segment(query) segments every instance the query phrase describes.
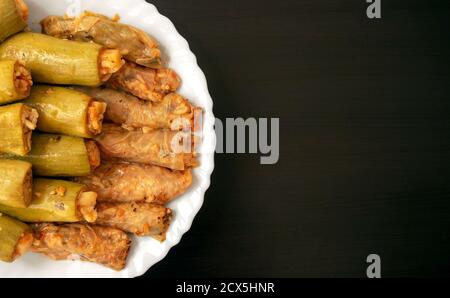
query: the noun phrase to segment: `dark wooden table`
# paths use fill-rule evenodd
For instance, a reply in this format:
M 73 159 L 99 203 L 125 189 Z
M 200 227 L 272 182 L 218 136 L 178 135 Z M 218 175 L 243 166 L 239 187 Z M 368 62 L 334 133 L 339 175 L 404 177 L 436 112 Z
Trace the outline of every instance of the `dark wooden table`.
M 449 1 L 411 0 L 382 0 L 382 19 L 372 21 L 366 17 L 366 0 L 284 0 L 272 1 L 250 0 L 153 0 L 161 13 L 169 17 L 189 43 L 207 77 L 215 105 L 214 112 L 218 118 L 279 117 L 281 125 L 281 157 L 278 165 L 261 166 L 257 155 L 216 155 L 216 169 L 202 209 L 190 230 L 164 260 L 149 270 L 147 277 L 205 278 L 210 277 L 366 277 L 366 256 L 372 253 L 380 254 L 382 261 L 382 276 L 450 276 L 450 80 Z

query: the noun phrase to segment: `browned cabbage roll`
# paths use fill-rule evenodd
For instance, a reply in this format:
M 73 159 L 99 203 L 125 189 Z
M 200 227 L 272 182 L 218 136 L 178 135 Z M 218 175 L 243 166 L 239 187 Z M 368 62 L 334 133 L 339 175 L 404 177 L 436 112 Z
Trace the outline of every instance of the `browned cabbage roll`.
M 31 248 L 32 251 L 43 254 L 54 260 L 80 259 L 80 260 L 98 263 L 116 270 L 121 270 L 125 267 L 127 258 L 131 243 L 130 237 L 124 232 L 115 228 L 95 226 L 75 223 L 71 224 L 58 225 L 54 224 L 36 224 L 32 225 L 35 239 Z
M 76 88 L 91 96 L 103 101 L 107 104 L 107 108 L 105 118 L 115 123 L 131 129 L 142 128 L 147 131 L 158 129 L 168 129 L 173 130 L 188 129 L 195 130 L 195 120 L 201 118 L 203 109 L 194 107 L 183 97 L 175 93 L 170 94 L 165 96 L 161 103 L 144 102 L 133 96 L 125 93 L 106 88 Z
M 122 55 L 128 60 L 147 67 L 159 67 L 161 63 L 161 53 L 155 40 L 146 33 L 138 29 L 131 26 L 119 23 L 117 19 L 111 19 L 102 15 L 89 12 L 86 12 L 76 18 L 50 16 L 42 20 L 41 24 L 43 33 L 59 38 L 81 41 L 93 41 L 108 48 L 120 50 Z
M 108 82 L 109 86 L 115 89 L 120 89 L 130 93 L 141 99 L 156 102 L 162 101 L 165 95 L 175 91 L 179 88 L 181 81 L 178 75 L 173 70 L 165 68 L 155 69 L 148 68 L 136 65 L 135 63 L 128 62 L 114 75 L 111 78 Z
M 75 178 L 76 181 L 87 186 L 88 189 L 97 193 L 97 202 L 141 202 L 154 203 L 164 205 L 186 191 L 192 183 L 192 175 L 191 170 L 179 171 L 173 171 L 165 168 L 149 165 L 121 163 L 107 163 L 102 164 L 99 168 L 94 171 L 92 175 L 85 177 L 79 177 Z
M 102 134 L 94 138 L 99 146 L 101 153 L 101 157 L 106 160 L 113 160 L 120 159 L 125 161 L 156 165 L 168 168 L 174 170 L 183 170 L 197 165 L 194 150 L 194 138 L 190 136 L 190 132 L 177 132 L 166 130 L 157 130 L 146 133 L 139 131 L 129 131 L 119 126 L 112 124 L 105 124 Z
M 166 233 L 170 225 L 172 214 L 172 210 L 161 205 L 144 203 L 98 203 L 97 208 L 98 216 L 96 224 L 120 229 L 124 231 L 132 233 L 138 236 L 151 236 L 160 241 L 164 241 L 166 238 Z

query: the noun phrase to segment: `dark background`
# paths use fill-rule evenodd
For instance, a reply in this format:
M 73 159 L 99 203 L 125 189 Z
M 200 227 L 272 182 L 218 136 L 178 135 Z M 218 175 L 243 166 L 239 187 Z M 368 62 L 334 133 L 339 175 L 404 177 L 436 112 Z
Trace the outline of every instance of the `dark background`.
M 216 117 L 223 119 L 230 117 L 279 117 L 281 125 L 281 157 L 278 165 L 261 166 L 257 155 L 216 155 L 216 167 L 204 205 L 190 230 L 164 260 L 150 269 L 147 277 L 205 278 L 215 277 L 366 277 L 366 256 L 375 252 L 382 257 L 382 277 L 425 276 L 450 276 L 450 123 L 449 68 L 450 64 L 449 1 L 410 0 L 406 1 L 382 0 L 382 20 L 369 20 L 366 15 L 366 0 L 288 0 L 268 1 L 246 0 L 152 0 L 161 13 L 169 17 L 189 43 L 207 77 L 211 94 L 214 100 Z

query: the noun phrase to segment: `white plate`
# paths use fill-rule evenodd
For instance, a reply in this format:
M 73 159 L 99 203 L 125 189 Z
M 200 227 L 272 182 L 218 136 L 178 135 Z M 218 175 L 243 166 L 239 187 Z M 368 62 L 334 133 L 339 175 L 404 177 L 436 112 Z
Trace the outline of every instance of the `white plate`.
M 202 153 L 199 158 L 201 166 L 194 170 L 194 182 L 189 191 L 169 205 L 175 212 L 174 220 L 168 232 L 166 241 L 162 243 L 150 238 L 135 238 L 132 247 L 125 270 L 117 272 L 99 265 L 80 261 L 53 261 L 37 254 L 29 253 L 12 264 L 0 263 L 0 277 L 134 277 L 142 275 L 153 265 L 164 258 L 172 246 L 179 243 L 183 234 L 189 230 L 195 216 L 203 204 L 204 195 L 210 184 L 210 177 L 214 167 L 214 151 L 216 139 L 213 127 L 215 119 L 212 110 L 213 103 L 208 91 L 206 79 L 203 73 L 197 64 L 195 55 L 191 52 L 187 41 L 179 34 L 170 20 L 158 13 L 157 9 L 143 0 L 25 0 L 30 9 L 30 25 L 35 32 L 40 32 L 39 21 L 49 15 L 61 15 L 79 13 L 78 9 L 89 10 L 109 16 L 119 14 L 123 23 L 130 24 L 146 31 L 159 41 L 169 67 L 173 68 L 182 78 L 183 83 L 179 93 L 188 98 L 195 104 L 203 108 L 205 112 L 204 119 Z

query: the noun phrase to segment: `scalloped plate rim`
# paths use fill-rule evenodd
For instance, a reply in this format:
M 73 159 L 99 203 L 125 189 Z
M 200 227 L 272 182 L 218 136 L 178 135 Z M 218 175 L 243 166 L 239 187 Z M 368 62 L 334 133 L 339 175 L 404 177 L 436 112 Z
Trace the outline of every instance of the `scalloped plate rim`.
M 204 197 L 206 192 L 211 184 L 211 176 L 214 169 L 214 151 L 216 144 L 216 136 L 214 130 L 214 126 L 213 102 L 209 92 L 206 77 L 197 62 L 197 58 L 191 50 L 188 42 L 178 31 L 175 26 L 169 18 L 159 13 L 155 5 L 148 3 L 144 0 L 121 0 L 119 5 L 122 7 L 131 2 L 136 5 L 135 10 L 141 7 L 145 7 L 148 11 L 152 10 L 152 14 L 155 19 L 159 18 L 165 22 L 165 28 L 171 30 L 170 35 L 175 38 L 179 44 L 186 46 L 181 51 L 186 53 L 185 63 L 193 64 L 189 68 L 195 75 L 196 82 L 201 86 L 202 100 L 203 100 L 202 107 L 205 111 L 205 121 L 203 131 L 206 142 L 201 146 L 206 148 L 207 153 L 201 155 L 202 163 L 199 169 L 194 170 L 194 178 L 200 180 L 197 187 L 189 191 L 190 195 L 189 199 L 195 198 L 195 204 L 191 204 L 192 210 L 182 227 L 179 231 L 170 236 L 173 238 L 171 243 L 163 249 L 158 256 L 154 256 L 152 260 L 148 262 L 143 261 L 138 268 L 130 269 L 137 260 L 133 259 L 128 261 L 127 267 L 123 271 L 117 272 L 99 265 L 85 262 L 55 261 L 49 261 L 45 258 L 32 254 L 32 256 L 24 256 L 28 263 L 22 267 L 26 268 L 26 272 L 19 270 L 14 270 L 15 263 L 10 264 L 0 263 L 0 277 L 127 277 L 131 278 L 143 275 L 155 264 L 164 259 L 172 248 L 180 242 L 184 234 L 189 231 L 197 214 L 200 210 L 204 202 Z M 49 265 L 49 267 L 60 267 L 67 264 L 67 269 L 63 272 L 54 270 L 49 268 L 46 273 L 40 272 L 39 275 L 35 274 L 30 266 L 38 266 L 41 261 L 45 264 L 50 264 L 47 262 L 55 262 L 59 264 L 54 266 Z M 24 0 L 29 4 L 37 4 L 40 8 L 44 6 L 49 10 L 52 6 L 51 1 L 60 2 L 54 5 L 61 4 L 62 0 Z M 108 2 L 114 2 L 114 0 L 80 0 L 89 6 L 93 4 L 107 5 Z M 141 238 L 135 245 L 145 243 L 149 241 Z M 119 12 L 124 14 L 128 11 L 126 10 Z M 30 5 L 30 16 L 33 12 Z M 146 13 L 139 10 L 140 14 Z M 37 26 L 33 22 L 31 26 Z M 170 65 L 175 68 L 178 65 Z M 134 253 L 131 257 L 137 257 Z M 202 176 L 198 173 L 202 171 Z M 153 241 L 152 245 L 157 245 Z M 195 101 L 195 98 L 189 98 Z M 46 4 L 50 5 L 49 9 Z M 116 0 L 114 4 L 118 4 Z M 177 206 L 181 205 L 181 201 Z M 167 45 L 162 43 L 163 46 Z

